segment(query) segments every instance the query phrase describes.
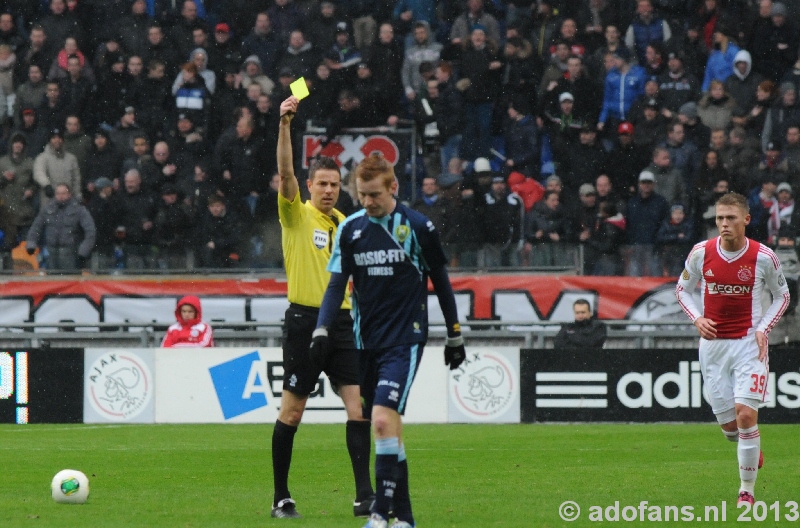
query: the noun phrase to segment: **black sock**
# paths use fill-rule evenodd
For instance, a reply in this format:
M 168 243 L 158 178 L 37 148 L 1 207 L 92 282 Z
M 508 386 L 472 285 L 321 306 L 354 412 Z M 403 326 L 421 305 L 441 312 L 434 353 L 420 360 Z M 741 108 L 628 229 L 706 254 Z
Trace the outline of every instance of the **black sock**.
M 288 487 L 288 476 L 291 463 L 294 437 L 298 427 L 288 425 L 278 420 L 275 425 L 272 438 L 272 453 L 274 488 L 274 504 L 276 505 L 280 500 L 291 497 Z
M 376 439 L 376 454 L 375 465 L 376 487 L 376 499 L 372 511 L 381 515 L 384 519 L 388 519 L 388 513 L 392 506 L 397 485 L 398 461 L 398 452 L 399 450 L 397 437 L 389 437 L 391 438 Z
M 362 501 L 374 495 L 371 480 L 370 468 L 371 438 L 370 434 L 371 424 L 369 421 L 349 420 L 346 423 L 346 442 L 352 465 L 355 480 L 356 492 L 356 501 Z
M 394 514 L 397 519 L 408 523 L 413 527 L 415 524 L 412 512 L 409 490 L 408 469 L 407 460 L 404 458 L 398 461 L 398 470 L 397 487 L 395 491 L 394 504 Z M 404 452 L 401 447 L 401 456 L 404 456 Z

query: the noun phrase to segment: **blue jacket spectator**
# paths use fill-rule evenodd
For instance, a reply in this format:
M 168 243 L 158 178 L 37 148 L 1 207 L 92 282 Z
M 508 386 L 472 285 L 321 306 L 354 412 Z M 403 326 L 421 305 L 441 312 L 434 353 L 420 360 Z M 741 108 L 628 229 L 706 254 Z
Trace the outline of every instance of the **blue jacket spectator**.
M 735 57 L 741 49 L 728 38 L 729 29 L 721 23 L 718 23 L 713 34 L 714 42 L 720 48 L 713 50 L 709 56 L 701 89 L 704 92 L 708 91 L 711 80 L 718 80 L 724 83 L 733 73 Z
M 661 18 L 654 16 L 654 10 L 651 0 L 639 0 L 637 3 L 636 16 L 627 30 L 625 36 L 625 45 L 635 50 L 636 56 L 640 65 L 644 66 L 646 62 L 646 48 L 648 44 L 655 42 L 665 42 L 671 38 L 672 34 L 669 24 Z
M 609 118 L 621 121 L 626 120 L 628 111 L 635 100 L 643 93 L 647 78 L 646 71 L 641 66 L 629 64 L 630 52 L 627 48 L 621 47 L 615 53 L 615 67 L 606 75 L 603 104 L 599 119 L 599 124 L 605 124 Z

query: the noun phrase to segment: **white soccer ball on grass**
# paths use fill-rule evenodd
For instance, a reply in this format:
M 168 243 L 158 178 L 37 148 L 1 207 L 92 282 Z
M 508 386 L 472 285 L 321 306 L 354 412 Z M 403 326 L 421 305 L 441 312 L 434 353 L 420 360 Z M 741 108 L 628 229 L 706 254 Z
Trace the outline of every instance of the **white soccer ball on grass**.
M 89 494 L 89 483 L 88 479 L 84 473 L 80 471 L 71 469 L 66 469 L 57 473 L 53 478 L 51 484 L 52 497 L 57 503 L 74 504 L 82 504 L 86 502 Z

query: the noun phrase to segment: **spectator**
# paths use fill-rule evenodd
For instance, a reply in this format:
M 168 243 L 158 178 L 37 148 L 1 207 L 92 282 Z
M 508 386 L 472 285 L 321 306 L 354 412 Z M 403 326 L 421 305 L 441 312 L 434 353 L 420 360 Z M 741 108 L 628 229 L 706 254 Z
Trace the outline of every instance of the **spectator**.
M 484 0 L 467 0 L 466 7 L 466 11 L 457 18 L 454 22 L 450 32 L 450 43 L 455 46 L 463 45 L 470 37 L 476 25 L 481 25 L 484 29 L 485 37 L 495 42 L 500 42 L 500 35 L 499 24 L 495 18 L 484 10 Z
M 337 9 L 334 3 L 330 0 L 322 0 L 319 5 L 319 11 L 309 19 L 307 30 L 307 35 L 314 35 L 314 41 L 315 45 L 318 50 L 328 50 L 333 46 L 336 36 L 336 27 L 338 22 Z
M 714 80 L 710 83 L 708 93 L 704 95 L 697 105 L 697 114 L 704 125 L 712 129 L 724 129 L 729 126 L 736 104 L 735 100 L 725 91 L 725 86 L 722 82 Z
M 668 23 L 654 14 L 653 4 L 651 0 L 637 0 L 636 15 L 633 21 L 626 31 L 624 40 L 626 47 L 634 50 L 635 54 L 640 66 L 644 66 L 646 62 L 646 46 L 652 42 L 666 42 L 671 38 L 672 32 Z
M 402 68 L 402 81 L 406 97 L 410 100 L 414 99 L 422 88 L 422 78 L 419 72 L 420 65 L 424 62 L 436 63 L 439 59 L 442 48 L 441 44 L 432 40 L 430 32 L 430 27 L 428 23 L 423 21 L 418 21 L 414 23 L 412 46 L 407 46 L 404 57 Z
M 69 115 L 65 122 L 64 149 L 75 156 L 78 162 L 80 173 L 88 175 L 86 163 L 89 150 L 91 146 L 92 142 L 91 138 L 85 134 L 79 117 L 75 115 Z
M 415 210 L 420 212 L 432 221 L 437 230 L 442 233 L 445 227 L 445 218 L 447 206 L 441 194 L 438 183 L 437 178 L 430 176 L 426 176 L 422 181 L 420 197 L 415 200 L 411 207 Z
M 666 140 L 659 145 L 668 151 L 673 166 L 680 171 L 684 179 L 685 187 L 690 194 L 694 188 L 694 178 L 701 161 L 701 156 L 697 145 L 686 139 L 685 128 L 683 124 L 679 122 L 672 122 L 668 128 Z
M 48 131 L 44 127 L 39 125 L 36 110 L 32 108 L 25 108 L 22 112 L 21 122 L 11 131 L 11 135 L 20 134 L 26 139 L 26 150 L 31 157 L 35 156 L 42 152 L 48 141 Z
M 435 72 L 439 92 L 438 103 L 434 108 L 434 114 L 436 118 L 437 130 L 439 131 L 440 155 L 443 174 L 447 173 L 451 160 L 460 156 L 460 147 L 463 137 L 461 132 L 465 125 L 466 118 L 464 113 L 463 100 L 461 93 L 456 87 L 452 77 L 452 66 L 447 62 L 441 62 Z
M 179 198 L 179 192 L 177 187 L 171 184 L 167 184 L 162 187 L 160 200 L 157 206 L 153 222 L 153 242 L 157 250 L 156 261 L 159 269 L 166 270 L 187 269 L 187 252 L 191 226 L 191 218 L 188 207 Z
M 781 226 L 790 224 L 794 214 L 795 203 L 793 196 L 792 187 L 786 181 L 779 184 L 776 190 L 777 198 L 777 202 L 771 211 L 770 232 L 770 243 L 773 245 L 777 244 L 778 231 Z
M 136 109 L 132 106 L 128 106 L 124 108 L 124 112 L 120 119 L 108 133 L 109 140 L 113 142 L 120 156 L 124 158 L 130 157 L 134 155 L 133 146 L 133 139 L 143 133 L 143 129 L 138 125 L 137 120 Z
M 773 141 L 767 144 L 766 151 L 761 161 L 756 168 L 754 179 L 756 184 L 763 181 L 768 178 L 777 184 L 787 182 L 789 177 L 789 166 L 788 161 L 783 154 L 781 142 Z
M 571 238 L 571 221 L 567 214 L 567 210 L 560 202 L 559 193 L 555 191 L 546 191 L 543 199 L 535 205 L 526 219 L 525 236 L 525 242 L 523 252 L 524 260 L 532 266 L 561 266 L 568 265 L 568 254 L 566 242 Z
M 630 53 L 627 48 L 620 47 L 614 55 L 615 59 L 614 68 L 607 74 L 605 79 L 604 98 L 598 124 L 598 130 L 603 130 L 608 122 L 610 132 L 614 131 L 620 122 L 626 120 L 627 114 L 636 98 L 645 91 L 646 73 L 642 67 L 630 64 Z M 638 4 L 649 3 L 649 0 L 641 0 Z
M 644 171 L 651 173 L 655 183 L 655 191 L 662 196 L 671 204 L 681 203 L 682 204 L 688 203 L 689 191 L 687 191 L 684 178 L 680 171 L 672 166 L 670 154 L 666 148 L 658 147 L 653 152 L 652 162 Z
M 262 69 L 261 62 L 257 55 L 251 55 L 246 58 L 243 64 L 243 71 L 240 73 L 241 79 L 239 86 L 246 90 L 253 84 L 257 84 L 261 87 L 261 92 L 265 94 L 270 95 L 275 87 L 275 83 L 268 76 L 263 73 Z
M 214 72 L 217 79 L 222 79 L 226 68 L 238 68 L 241 63 L 243 58 L 239 44 L 236 39 L 231 38 L 232 31 L 230 25 L 224 22 L 219 22 L 214 29 L 214 40 L 207 49 L 209 56 L 209 66 Z
M 39 105 L 45 96 L 47 88 L 41 68 L 38 64 L 32 64 L 28 67 L 27 74 L 27 80 L 17 87 L 13 113 L 15 122 L 20 123 L 22 119 L 22 111 L 25 109 L 32 109 Z
M 118 223 L 117 229 L 123 241 L 124 267 L 132 270 L 151 269 L 155 267 L 152 250 L 153 221 L 156 207 L 154 197 L 147 191 L 142 188 L 142 178 L 136 169 L 131 169 L 124 175 L 124 188 L 115 201 L 115 207 Z
M 583 349 L 602 348 L 605 342 L 607 335 L 606 325 L 593 316 L 589 302 L 584 299 L 579 299 L 573 303 L 573 309 L 575 320 L 573 323 L 563 324 L 554 340 L 554 348 L 558 350 L 569 349 Z
M 683 124 L 684 131 L 686 139 L 700 149 L 705 150 L 709 144 L 711 139 L 711 127 L 705 123 L 700 119 L 698 107 L 696 103 L 690 101 L 682 105 L 679 110 L 677 116 L 677 121 Z M 723 109 L 723 113 L 730 109 Z M 714 111 L 709 113 L 714 116 Z
M 38 189 L 33 179 L 33 160 L 25 153 L 26 141 L 24 135 L 18 134 L 11 137 L 11 148 L 8 154 L 0 158 L 0 197 L 0 201 L 8 208 L 16 236 L 5 232 L 6 244 L 16 245 L 16 238 L 25 239 L 29 228 L 35 217 L 34 203 Z
M 615 54 L 619 47 L 625 45 L 622 41 L 619 26 L 614 23 L 609 23 L 604 30 L 604 37 L 605 41 L 604 45 L 596 49 L 587 60 L 586 64 L 593 78 L 600 78 L 604 77 L 606 73 L 604 65 L 606 55 L 611 54 Z
M 498 267 L 519 266 L 519 257 L 524 215 L 524 208 L 521 198 L 509 190 L 505 178 L 498 175 L 493 178 L 490 191 L 484 194 L 479 205 L 484 242 L 481 251 L 482 260 L 481 267 L 494 268 Z
M 275 74 L 282 47 L 279 37 L 272 32 L 269 16 L 265 11 L 257 14 L 254 26 L 250 34 L 246 36 L 242 44 L 242 56 L 248 57 L 252 55 L 257 56 L 266 75 L 270 76 Z
M 17 78 L 24 78 L 29 72 L 30 66 L 34 64 L 38 66 L 43 76 L 49 70 L 55 54 L 50 41 L 42 26 L 37 24 L 31 28 L 29 36 L 29 43 L 23 47 L 21 51 L 16 54 L 18 59 L 17 66 L 18 69 Z
M 42 251 L 46 256 L 46 269 L 67 271 L 85 268 L 95 242 L 95 225 L 87 209 L 74 198 L 67 184 L 55 184 L 54 200 L 40 210 L 29 230 L 26 241 L 26 249 L 30 255 L 34 254 L 40 239 L 44 240 Z
M 159 24 L 154 21 L 148 29 L 147 43 L 147 48 L 144 52 L 142 58 L 144 62 L 149 65 L 155 60 L 160 62 L 164 67 L 164 75 L 171 79 L 178 71 L 181 58 L 186 56 L 179 53 L 165 38 L 163 30 Z
M 582 59 L 574 55 L 567 58 L 567 69 L 563 76 L 557 81 L 553 88 L 545 93 L 543 103 L 550 111 L 554 110 L 562 94 L 568 93 L 574 97 L 573 113 L 583 122 L 596 120 L 601 103 L 600 88 L 596 82 L 586 74 Z
M 596 139 L 597 134 L 595 129 L 590 123 L 585 123 L 580 130 L 578 143 L 570 146 L 568 150 L 555 153 L 556 159 L 560 164 L 559 172 L 561 173 L 564 192 L 571 196 L 577 197 L 579 187 L 585 183 L 592 183 L 600 173 L 605 163 L 606 154 Z
M 84 41 L 84 33 L 78 20 L 66 8 L 66 4 L 64 0 L 51 0 L 49 7 L 50 12 L 41 19 L 41 25 L 52 45 L 57 48 L 61 48 L 68 37 L 73 37 L 81 45 Z
M 310 42 L 307 41 L 302 30 L 296 29 L 291 32 L 289 39 L 289 45 L 285 50 L 279 65 L 279 71 L 288 70 L 301 77 L 307 77 L 311 75 L 319 61 L 319 55 Z
M 93 219 L 96 230 L 95 248 L 96 264 L 93 268 L 100 270 L 109 270 L 116 267 L 114 255 L 120 241 L 117 236 L 118 219 L 113 197 L 114 191 L 112 181 L 106 178 L 99 178 L 93 182 L 93 188 L 87 207 Z
M 753 71 L 751 55 L 747 50 L 741 50 L 735 55 L 733 74 L 725 82 L 725 90 L 733 99 L 736 105 L 733 114 L 738 117 L 742 118 L 747 114 L 756 102 L 756 98 L 757 88 L 764 79 L 762 75 L 757 72 Z M 744 122 L 739 122 L 734 121 L 735 125 L 743 126 Z
M 610 181 L 614 189 L 616 189 L 626 198 L 636 193 L 638 173 L 648 164 L 648 149 L 634 143 L 635 127 L 629 122 L 621 122 L 617 130 L 617 143 L 604 160 L 604 165 L 600 170 L 600 174 L 605 174 Z
M 735 127 L 730 131 L 728 145 L 721 153 L 723 167 L 730 173 L 730 187 L 732 191 L 748 196 L 753 186 L 753 172 L 759 162 L 760 155 L 757 140 L 749 141 L 744 128 Z
M 178 301 L 175 313 L 177 322 L 169 326 L 161 344 L 161 348 L 201 348 L 214 346 L 213 333 L 211 326 L 202 321 L 202 312 L 200 298 L 189 294 Z
M 639 176 L 638 193 L 631 198 L 627 205 L 626 227 L 628 244 L 625 275 L 634 277 L 649 276 L 659 276 L 661 269 L 655 245 L 658 231 L 662 223 L 669 216 L 669 205 L 666 199 L 654 191 L 655 180 L 652 173 L 645 171 Z
M 214 95 L 216 88 L 216 76 L 214 72 L 208 68 L 208 53 L 202 48 L 195 48 L 190 55 L 190 62 L 196 66 L 198 75 L 203 79 L 205 87 L 210 95 Z M 172 87 L 172 92 L 174 96 L 188 81 L 181 71 L 176 77 Z
M 215 194 L 208 197 L 208 213 L 205 217 L 200 227 L 199 248 L 201 267 L 216 269 L 233 267 L 239 262 L 239 246 L 241 226 L 233 212 L 229 212 L 224 201 Z
M 174 114 L 175 100 L 171 92 L 171 88 L 166 76 L 166 67 L 162 60 L 152 60 L 148 65 L 148 74 L 138 87 L 135 94 L 130 98 L 133 102 L 132 106 L 137 110 L 137 114 L 140 125 L 147 133 L 150 138 L 161 138 L 165 132 L 168 116 Z
M 773 2 L 770 13 L 771 23 L 765 32 L 758 34 L 759 40 L 754 42 L 755 46 L 754 65 L 755 69 L 765 77 L 777 83 L 781 81 L 786 73 L 793 65 L 797 59 L 797 52 L 800 41 L 800 35 L 796 26 L 787 19 L 788 11 L 786 5 L 780 2 Z
M 109 133 L 102 129 L 98 129 L 95 133 L 86 159 L 87 175 L 91 175 L 92 180 L 86 182 L 86 187 L 90 188 L 93 182 L 102 177 L 109 179 L 111 181 L 118 180 L 121 174 L 122 162 L 122 157 L 117 149 L 115 144 L 110 140 Z
M 231 144 L 229 149 L 223 150 L 219 164 L 222 174 L 221 186 L 229 200 L 232 207 L 237 210 L 242 210 L 246 207 L 253 213 L 255 198 L 267 189 L 266 172 L 274 170 L 276 163 L 274 155 L 276 145 L 271 151 L 265 147 L 265 140 L 253 134 L 253 123 L 251 118 L 242 117 L 236 126 L 237 140 Z
M 733 73 L 734 65 L 734 60 L 740 49 L 731 39 L 730 35 L 734 32 L 728 25 L 718 22 L 715 27 L 713 35 L 714 45 L 715 49 L 710 54 L 706 65 L 704 78 L 701 87 L 702 92 L 707 92 L 712 80 L 717 80 L 724 83 Z
M 700 89 L 700 81 L 692 74 L 687 71 L 684 65 L 684 56 L 683 52 L 677 52 L 673 51 L 668 53 L 667 70 L 658 76 L 659 92 L 664 108 L 673 113 L 677 112 L 682 105 L 688 102 L 697 100 Z
M 677 277 L 684 267 L 685 261 L 693 242 L 693 219 L 686 213 L 683 204 L 677 203 L 670 208 L 670 217 L 661 223 L 656 239 L 660 252 L 662 276 L 671 277 Z
M 271 29 L 279 41 L 284 42 L 288 42 L 292 32 L 303 28 L 303 16 L 295 3 L 291 0 L 276 0 L 267 11 L 269 17 Z
M 800 122 L 800 106 L 797 100 L 797 89 L 793 83 L 785 82 L 780 84 L 780 100 L 775 103 L 767 112 L 766 117 L 761 135 L 761 140 L 762 150 L 766 150 L 767 143 L 774 141 L 779 142 L 785 137 L 787 128 L 791 124 L 796 124 Z
M 62 129 L 56 128 L 50 131 L 50 139 L 43 152 L 35 158 L 33 172 L 34 179 L 43 192 L 40 198 L 42 209 L 46 206 L 48 202 L 54 195 L 55 185 L 64 184 L 68 187 L 70 196 L 74 194 L 71 189 L 75 189 L 74 196 L 79 200 L 82 180 L 76 156 L 64 150 L 64 138 Z
M 534 53 L 530 42 L 520 37 L 512 37 L 507 39 L 504 48 L 504 65 L 502 79 L 502 101 L 506 102 L 518 100 L 525 101 L 528 105 L 535 100 L 537 88 L 541 78 L 542 66 L 541 60 Z
M 175 109 L 180 113 L 184 113 L 191 116 L 193 122 L 199 128 L 205 130 L 208 125 L 210 113 L 210 93 L 206 87 L 204 79 L 199 75 L 199 71 L 195 63 L 189 62 L 182 67 L 181 72 L 182 82 L 179 88 L 174 92 L 175 100 Z
M 117 30 L 120 37 L 120 43 L 124 49 L 133 54 L 140 55 L 146 51 L 147 47 L 147 41 L 148 27 L 150 23 L 150 18 L 146 10 L 147 6 L 145 0 L 135 0 L 131 3 L 130 14 L 117 22 Z
M 614 216 L 617 212 L 624 214 L 626 201 L 622 197 L 620 192 L 616 190 L 616 189 L 608 175 L 602 174 L 597 177 L 595 184 L 595 188 L 597 192 L 597 201 L 599 206 L 605 203 L 615 204 L 615 212 L 608 216 Z
M 187 57 L 193 48 L 193 29 L 199 26 L 204 26 L 204 22 L 198 19 L 198 15 L 197 4 L 192 0 L 184 0 L 181 5 L 179 16 L 174 21 L 169 33 L 170 40 L 177 50 L 181 57 Z
M 777 183 L 772 175 L 767 174 L 761 181 L 759 186 L 752 190 L 748 197 L 748 203 L 750 211 L 751 220 L 746 229 L 747 237 L 762 243 L 767 244 L 769 239 L 770 229 L 771 212 L 773 208 L 777 203 Z
M 51 130 L 55 128 L 63 129 L 64 123 L 68 113 L 67 102 L 62 98 L 60 86 L 57 82 L 47 82 L 46 96 L 37 109 L 38 121 L 40 126 L 44 127 L 45 130 Z
M 666 135 L 667 129 L 669 122 L 664 116 L 660 109 L 660 106 L 655 97 L 647 100 L 642 110 L 642 115 L 640 119 L 636 119 L 631 122 L 634 128 L 633 140 L 633 144 L 638 147 L 647 151 L 651 151 L 654 146 Z
M 526 176 L 538 178 L 540 162 L 539 155 L 540 149 L 538 128 L 534 119 L 530 114 L 528 102 L 518 97 L 508 103 L 507 116 L 504 128 L 504 132 L 506 152 L 505 171 L 509 173 L 513 171 L 521 172 Z
M 463 185 L 463 177 L 461 173 L 461 159 L 453 158 L 450 163 L 449 172 L 441 176 L 438 180 L 442 189 L 445 202 L 444 228 L 441 238 L 452 267 L 473 268 L 478 267 L 478 254 L 483 241 L 480 235 L 482 231 L 479 219 L 476 194 L 474 189 Z
M 615 276 L 623 274 L 623 265 L 620 250 L 625 239 L 626 220 L 622 213 L 618 211 L 614 201 L 600 201 L 597 224 L 590 238 L 585 243 L 586 251 L 591 253 L 590 259 L 594 262 L 594 268 L 583 270 L 589 274 L 599 276 Z
M 466 86 L 463 93 L 466 122 L 463 138 L 462 152 L 470 153 L 472 158 L 490 155 L 491 125 L 493 101 L 499 90 L 499 74 L 502 67 L 494 41 L 488 40 L 484 28 L 479 25 L 473 28 L 462 52 L 460 71 L 461 79 L 457 82 Z

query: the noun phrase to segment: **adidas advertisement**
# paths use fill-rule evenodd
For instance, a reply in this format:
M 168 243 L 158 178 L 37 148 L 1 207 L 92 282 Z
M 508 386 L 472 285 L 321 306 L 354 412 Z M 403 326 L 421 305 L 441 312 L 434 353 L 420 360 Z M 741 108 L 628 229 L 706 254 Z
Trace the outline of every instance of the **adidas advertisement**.
M 524 350 L 520 351 L 521 422 L 572 422 L 587 421 L 610 422 L 714 422 L 714 417 L 704 391 L 697 350 L 680 349 L 636 350 Z M 800 354 L 794 349 L 771 349 L 769 356 L 770 373 L 767 383 L 768 401 L 759 412 L 759 423 L 797 423 L 800 419 Z

